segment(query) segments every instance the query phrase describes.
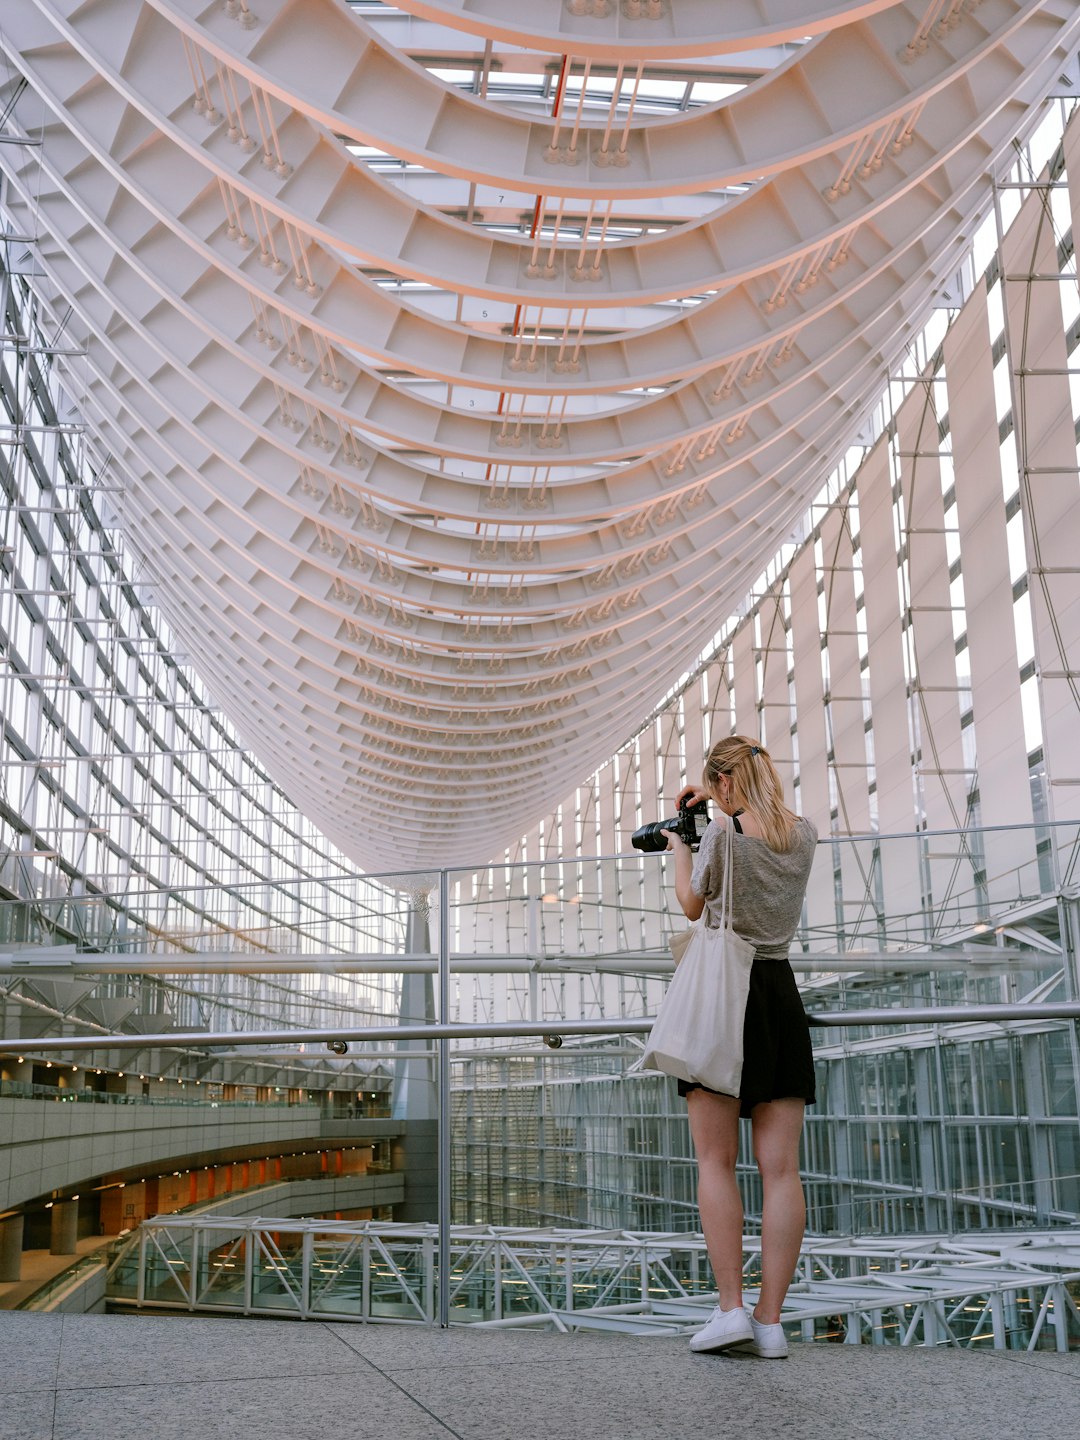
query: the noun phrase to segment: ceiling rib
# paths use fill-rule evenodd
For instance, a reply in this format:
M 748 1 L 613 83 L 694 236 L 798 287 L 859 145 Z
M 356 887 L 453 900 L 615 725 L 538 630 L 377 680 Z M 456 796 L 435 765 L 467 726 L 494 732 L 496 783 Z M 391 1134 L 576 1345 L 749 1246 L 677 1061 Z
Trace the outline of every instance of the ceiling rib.
M 705 0 L 548 0 L 513 8 L 491 0 L 415 0 L 382 17 L 325 0 L 35 0 L 7 16 L 0 46 L 29 87 L 6 116 L 9 135 L 41 135 L 40 147 L 0 146 L 13 219 L 40 240 L 37 261 L 56 305 L 72 303 L 90 342 L 71 379 L 124 493 L 110 498 L 166 614 L 240 732 L 329 837 L 366 869 L 488 861 L 619 745 L 738 604 L 845 449 L 938 289 L 951 280 L 988 198 L 987 180 L 1080 41 L 1080 12 L 1071 0 L 904 0 L 804 6 L 794 27 L 780 0 L 741 0 L 721 8 Z M 730 53 L 753 83 L 716 100 L 719 59 Z M 417 63 L 418 26 L 428 40 L 458 34 L 443 60 Z

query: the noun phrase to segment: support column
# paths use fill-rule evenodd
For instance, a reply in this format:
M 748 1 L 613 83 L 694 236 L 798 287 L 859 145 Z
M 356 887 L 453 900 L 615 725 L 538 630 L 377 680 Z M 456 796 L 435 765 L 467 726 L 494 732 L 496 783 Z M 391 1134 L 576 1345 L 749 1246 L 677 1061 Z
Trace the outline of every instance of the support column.
M 785 597 L 785 584 L 781 579 L 768 591 L 761 603 L 761 619 L 762 704 L 761 715 L 762 738 L 781 777 L 787 799 L 793 800 L 795 773 L 789 683 L 790 662 Z
M 736 631 L 731 648 L 736 733 L 757 738 L 760 728 L 760 718 L 757 702 L 756 664 L 754 638 L 754 620 L 752 616 Z M 725 728 L 711 734 L 710 746 L 726 736 Z
M 434 1060 L 428 1055 L 411 1055 L 414 1050 L 431 1050 L 430 1040 L 401 1040 L 394 1045 L 401 1058 L 395 1059 L 392 1098 L 392 1118 L 405 1121 L 405 1134 L 393 1147 L 393 1168 L 405 1172 L 406 1196 L 401 1206 L 395 1208 L 395 1219 L 410 1221 L 432 1221 L 437 1217 L 438 1142 L 438 1099 Z M 408 974 L 403 976 L 399 1020 L 403 1024 L 431 1024 L 435 1018 L 433 977 L 429 974 Z M 426 908 L 417 903 L 409 912 L 406 942 L 407 953 L 414 956 L 432 953 Z
M 914 1109 L 919 1118 L 917 1133 L 918 1173 L 911 1179 L 917 1192 L 921 1186 L 922 1223 L 928 1232 L 949 1228 L 948 1205 L 943 1206 L 939 1196 L 948 1188 L 941 1170 L 940 1155 L 947 1141 L 941 1121 L 942 1103 L 934 1098 L 931 1070 L 931 1051 L 922 1049 L 911 1052 L 914 1077 Z
M 1053 1155 L 1048 1099 L 1046 1092 L 1043 1058 L 1044 1035 L 1030 1034 L 1019 1036 L 1020 1061 L 1024 1084 L 1030 1141 L 1036 1223 L 1045 1226 L 1052 1225 L 1051 1215 L 1054 1208 Z
M 77 1253 L 78 1207 L 78 1199 L 56 1201 L 52 1207 L 51 1218 L 50 1255 L 73 1255 Z
M 856 1233 L 855 1225 L 856 1218 L 853 1200 L 856 1181 L 851 1169 L 849 1113 L 846 1082 L 847 1057 L 836 1057 L 829 1060 L 826 1069 L 825 1086 L 826 1092 L 825 1123 L 832 1127 L 833 1159 L 833 1193 L 835 1216 L 834 1228 L 838 1234 L 850 1236 Z
M 989 831 L 980 837 L 991 912 L 1015 902 L 1017 867 L 1035 861 L 1034 821 L 1014 619 L 1014 608 L 986 288 L 977 285 L 944 341 L 959 542 L 964 557 L 963 584 L 980 802 L 979 821 Z M 1028 827 L 1023 831 L 994 831 L 995 826 Z
M 21 1262 L 23 1246 L 24 1216 L 20 1213 L 6 1217 L 0 1224 L 0 1282 L 12 1282 L 21 1280 Z

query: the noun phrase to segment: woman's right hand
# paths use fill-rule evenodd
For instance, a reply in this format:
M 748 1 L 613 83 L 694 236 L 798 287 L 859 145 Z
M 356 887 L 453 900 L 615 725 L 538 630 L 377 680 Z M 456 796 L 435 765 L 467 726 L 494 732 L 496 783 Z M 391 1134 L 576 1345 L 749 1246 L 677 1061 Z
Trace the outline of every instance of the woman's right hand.
M 690 806 L 709 801 L 711 797 L 705 789 L 692 785 L 686 785 L 675 798 L 676 809 L 680 807 L 685 803 Z

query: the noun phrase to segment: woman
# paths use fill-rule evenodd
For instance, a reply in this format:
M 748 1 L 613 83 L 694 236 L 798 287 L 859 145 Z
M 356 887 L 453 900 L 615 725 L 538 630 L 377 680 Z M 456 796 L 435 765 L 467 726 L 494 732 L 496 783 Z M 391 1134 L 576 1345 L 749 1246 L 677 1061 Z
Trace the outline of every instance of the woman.
M 706 828 L 696 857 L 678 835 L 665 831 L 675 856 L 675 892 L 686 917 L 715 925 L 719 916 L 728 826 L 732 828 L 732 922 L 735 932 L 755 946 L 743 1032 L 745 1054 L 738 1098 L 679 1081 L 679 1092 L 687 1098 L 691 1130 L 699 1168 L 699 1210 L 720 1301 L 707 1325 L 690 1340 L 691 1350 L 711 1352 L 736 1347 L 765 1358 L 784 1358 L 788 1351 L 779 1313 L 797 1263 L 805 1227 L 805 1203 L 797 1165 L 805 1105 L 815 1100 L 814 1071 L 808 1024 L 786 953 L 798 924 L 817 839 L 816 827 L 784 806 L 782 782 L 765 748 L 743 736 L 731 736 L 712 747 L 705 763 L 703 790 L 686 786 L 677 799 L 711 800 L 722 812 Z M 740 1116 L 751 1120 L 754 1155 L 763 1182 L 761 1287 L 754 1313 L 748 1316 L 742 1305 L 743 1209 L 735 1174 Z

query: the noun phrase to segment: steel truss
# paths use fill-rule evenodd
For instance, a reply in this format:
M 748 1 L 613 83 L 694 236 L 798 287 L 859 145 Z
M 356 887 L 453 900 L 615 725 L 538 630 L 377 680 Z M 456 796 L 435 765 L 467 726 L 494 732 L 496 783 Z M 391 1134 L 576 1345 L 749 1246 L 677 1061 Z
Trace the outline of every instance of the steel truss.
M 785 1303 L 783 1321 L 793 1338 L 860 1344 L 1067 1351 L 1080 1345 L 1080 1230 L 992 1235 L 859 1240 L 809 1239 L 803 1247 L 797 1279 Z M 381 1323 L 437 1324 L 438 1226 L 373 1222 L 213 1217 L 158 1217 L 142 1226 L 109 1265 L 109 1303 L 148 1309 L 260 1313 Z M 682 1336 L 701 1325 L 716 1300 L 703 1235 L 693 1234 L 455 1225 L 450 1232 L 449 1310 L 451 1323 L 504 1327 L 538 1326 L 559 1331 L 603 1330 L 659 1337 Z M 761 1243 L 747 1237 L 744 1269 L 749 1296 L 755 1296 Z

